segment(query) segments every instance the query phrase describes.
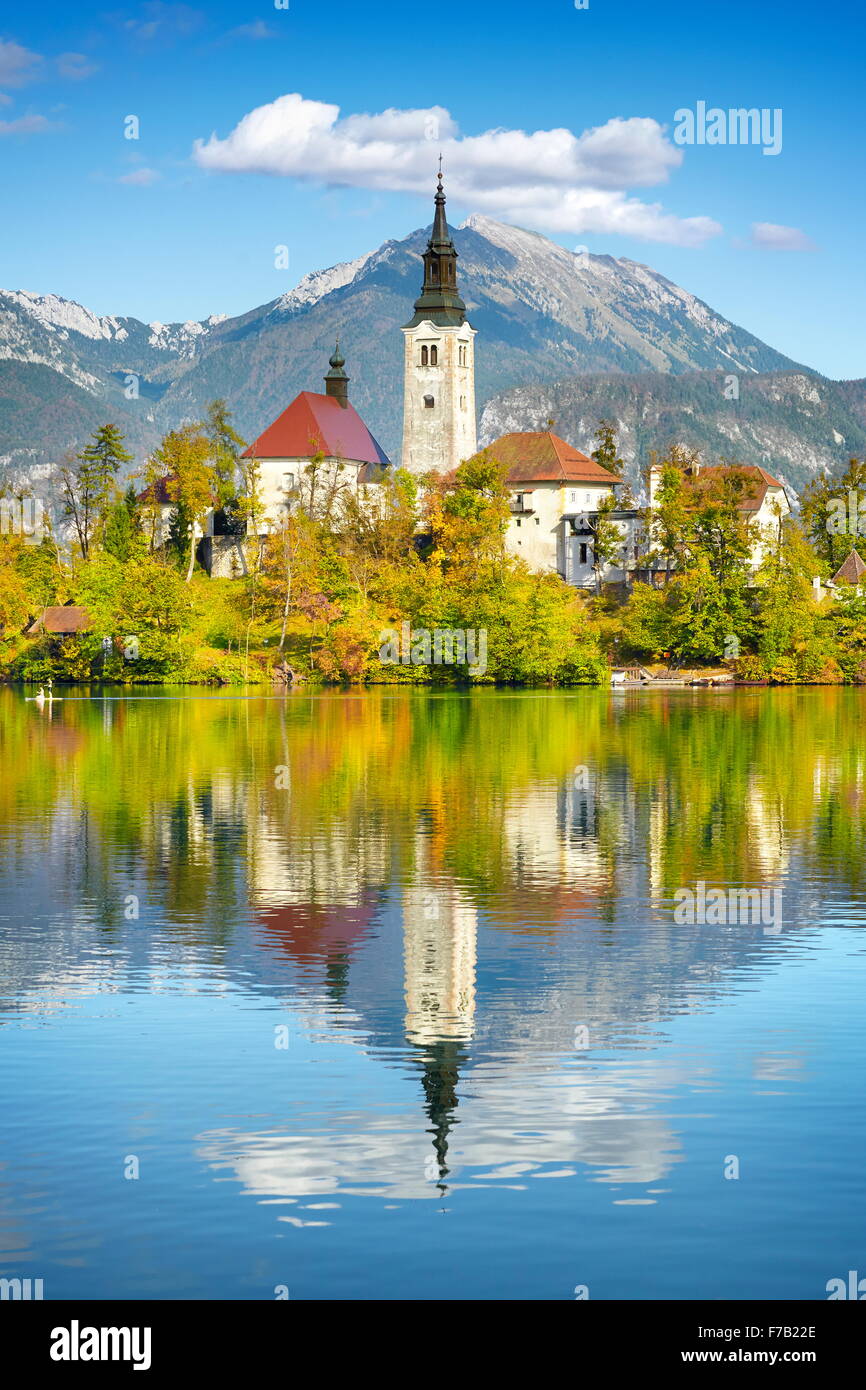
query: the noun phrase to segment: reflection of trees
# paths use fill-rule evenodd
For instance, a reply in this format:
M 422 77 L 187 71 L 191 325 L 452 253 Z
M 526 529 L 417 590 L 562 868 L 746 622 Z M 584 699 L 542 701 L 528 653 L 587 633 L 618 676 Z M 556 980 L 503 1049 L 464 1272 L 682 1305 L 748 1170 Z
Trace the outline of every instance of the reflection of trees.
M 453 1185 L 461 1165 L 503 1165 L 503 1134 L 515 1174 L 579 1160 L 621 1181 L 650 1182 L 675 1162 L 676 1141 L 664 1120 L 633 1119 L 672 1078 L 655 1072 L 646 1032 L 660 1020 L 720 996 L 746 952 L 761 952 L 761 940 L 676 929 L 665 904 L 677 887 L 695 882 L 837 881 L 863 901 L 865 776 L 859 692 L 832 689 L 707 695 L 684 692 L 611 696 L 606 692 L 445 695 L 400 691 L 289 696 L 285 700 L 198 698 L 123 704 L 67 700 L 44 721 L 12 691 L 0 691 L 2 892 L 16 923 L 52 914 L 51 930 L 18 930 L 0 939 L 2 974 L 34 991 L 122 987 L 123 969 L 150 965 L 157 941 L 164 960 L 236 966 L 242 987 L 276 992 L 312 982 L 340 1018 L 417 1067 L 415 1130 L 396 1137 L 388 1122 L 350 1116 L 343 1137 L 209 1136 L 207 1156 L 235 1167 L 251 1190 L 266 1193 L 354 1190 L 433 1196 L 425 1171 L 432 1154 L 439 1189 Z M 592 1050 L 629 1042 L 645 1049 L 632 1066 L 597 1077 L 575 1057 L 574 1025 L 589 1024 Z M 371 971 L 367 998 L 358 989 L 356 967 L 362 957 L 383 965 L 390 954 L 393 973 Z M 386 908 L 399 920 L 399 934 L 376 940 Z M 141 895 L 142 922 L 123 918 L 126 895 Z M 481 949 L 508 969 L 479 972 Z M 92 949 L 109 932 L 114 964 Z M 251 919 L 255 950 L 241 930 Z
M 607 692 L 446 695 L 393 691 L 364 694 L 301 694 L 283 701 L 203 697 L 123 703 L 67 699 L 45 720 L 14 691 L 0 691 L 0 834 L 6 861 L 41 853 L 50 864 L 53 891 L 74 912 L 85 902 L 104 928 L 125 931 L 122 902 L 133 891 L 180 935 L 192 930 L 199 942 L 224 943 L 246 902 L 266 913 L 291 907 L 326 914 L 367 908 L 372 915 L 389 883 L 408 895 L 440 889 L 511 933 L 549 934 L 582 918 L 616 923 L 625 901 L 637 896 L 664 903 L 679 886 L 695 882 L 767 883 L 804 874 L 839 880 L 860 899 L 864 893 L 864 762 L 860 692 L 830 688 L 733 694 L 639 693 L 611 698 Z M 346 987 L 337 940 L 329 968 L 337 994 Z M 276 768 L 289 768 L 289 788 L 277 786 Z M 585 767 L 586 783 L 575 790 L 572 774 Z

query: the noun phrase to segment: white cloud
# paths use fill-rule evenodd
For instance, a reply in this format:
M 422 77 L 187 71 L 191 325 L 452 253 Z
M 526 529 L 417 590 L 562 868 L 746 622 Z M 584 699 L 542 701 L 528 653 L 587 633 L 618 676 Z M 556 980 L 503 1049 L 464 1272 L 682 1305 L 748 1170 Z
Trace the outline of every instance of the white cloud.
M 68 80 L 79 81 L 88 78 L 98 70 L 98 65 L 92 62 L 86 55 L 75 52 L 67 52 L 58 56 L 56 61 L 59 75 Z
M 16 118 L 10 121 L 0 120 L 0 137 L 21 134 L 42 133 L 53 129 L 52 123 L 45 117 L 41 115 L 30 115 Z
M 339 106 L 309 100 L 294 92 L 249 112 L 225 139 L 196 140 L 193 157 L 202 168 L 222 172 L 248 172 L 293 177 L 324 184 L 429 194 L 440 150 L 445 158 L 449 195 L 476 210 L 552 231 L 613 233 L 682 245 L 697 245 L 722 231 L 709 217 L 679 218 L 659 205 L 628 196 L 627 189 L 663 183 L 684 158 L 666 137 L 663 127 L 650 118 L 615 118 L 578 136 L 566 129 L 531 132 L 497 129 L 475 136 L 462 136 L 450 113 L 441 107 L 341 116 Z
M 164 3 L 164 0 L 149 0 L 133 15 L 116 13 L 108 17 L 136 40 L 147 43 L 154 40 L 168 40 L 193 34 L 202 26 L 205 17 L 203 13 L 184 4 Z
M 161 176 L 158 171 L 148 168 L 140 168 L 119 177 L 118 182 L 129 185 L 143 187 L 149 186 L 158 180 Z
M 42 56 L 13 41 L 0 39 L 0 87 L 18 88 L 36 80 L 40 76 L 44 61 Z
M 277 31 L 273 29 L 263 19 L 258 19 L 250 23 L 239 26 L 229 32 L 228 38 L 246 38 L 256 40 L 262 40 L 277 37 Z
M 799 229 L 771 223 L 753 223 L 751 229 L 752 244 L 765 249 L 789 251 L 813 251 L 817 249 L 816 245 L 806 233 Z

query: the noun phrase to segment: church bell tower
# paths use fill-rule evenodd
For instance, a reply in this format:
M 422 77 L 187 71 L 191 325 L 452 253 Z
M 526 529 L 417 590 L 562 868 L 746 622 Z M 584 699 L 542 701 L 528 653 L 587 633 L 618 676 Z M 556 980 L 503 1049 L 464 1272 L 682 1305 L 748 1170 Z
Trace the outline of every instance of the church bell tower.
M 443 182 L 440 166 L 432 232 L 424 256 L 424 280 L 413 318 L 402 330 L 405 339 L 404 362 L 404 418 L 402 466 L 418 476 L 432 470 L 439 472 L 451 471 L 477 451 L 474 375 L 474 331 L 466 319 L 466 307 L 457 287 L 457 255 L 446 220 Z

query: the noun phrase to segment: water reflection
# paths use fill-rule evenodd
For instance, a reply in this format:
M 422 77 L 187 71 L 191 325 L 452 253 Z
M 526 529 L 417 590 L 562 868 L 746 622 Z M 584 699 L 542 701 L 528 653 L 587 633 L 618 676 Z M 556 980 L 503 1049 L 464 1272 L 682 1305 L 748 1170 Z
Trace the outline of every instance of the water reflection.
M 166 1079 L 174 1106 L 163 1162 L 179 1151 L 254 1199 L 273 1222 L 298 1229 L 348 1223 L 345 1200 L 372 1197 L 389 1206 L 494 1192 L 506 1204 L 544 1179 L 594 1182 L 613 1204 L 661 1204 L 703 1131 L 682 1109 L 684 1096 L 714 1098 L 746 1085 L 767 1098 L 816 1085 L 807 1028 L 790 1038 L 800 1000 L 785 999 L 773 1030 L 730 1045 L 717 1033 L 686 1049 L 674 1044 L 679 1020 L 722 1012 L 822 951 L 824 924 L 859 925 L 863 908 L 863 712 L 858 692 L 837 690 L 636 695 L 611 699 L 607 693 L 294 695 L 288 698 L 67 699 L 41 718 L 12 691 L 0 692 L 3 779 L 0 788 L 0 1023 L 56 1027 L 87 1000 L 99 999 L 105 1036 L 123 1051 L 130 1040 L 106 1021 L 109 998 L 155 1002 L 162 996 L 215 1000 L 213 1021 L 181 1046 L 210 1050 L 207 1083 L 192 1064 Z M 677 926 L 671 909 L 677 890 L 696 881 L 783 889 L 784 929 L 769 937 L 758 926 Z M 104 1128 L 113 1081 L 96 1070 L 91 1079 L 92 1125 Z M 22 1234 L 11 1226 L 0 1268 L 15 1265 Z M 818 980 L 811 1003 L 815 1020 L 834 1005 Z M 293 1041 L 281 1059 L 271 1033 L 282 1021 Z M 180 1204 L 191 1178 L 179 1163 L 173 1187 Z M 52 1240 L 33 1215 L 35 1245 Z M 250 1008 L 263 1025 L 249 1036 Z

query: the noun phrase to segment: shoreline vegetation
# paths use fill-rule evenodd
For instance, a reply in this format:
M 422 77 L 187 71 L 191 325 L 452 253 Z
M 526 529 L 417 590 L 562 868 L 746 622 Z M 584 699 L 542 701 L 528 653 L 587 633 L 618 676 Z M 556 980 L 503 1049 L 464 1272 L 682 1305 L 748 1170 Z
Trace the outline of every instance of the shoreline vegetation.
M 645 569 L 663 577 L 657 583 L 578 590 L 554 574 L 538 574 L 506 549 L 505 534 L 511 510 L 503 467 L 486 450 L 447 475 L 420 480 L 394 469 L 361 499 L 319 455 L 304 468 L 290 504 L 266 529 L 259 507 L 256 459 L 246 459 L 224 402 L 214 401 L 204 422 L 169 433 L 141 473 L 146 491 L 117 483 L 129 456 L 116 426 L 104 425 L 85 449 L 58 471 L 59 525 L 48 522 L 38 538 L 5 525 L 0 534 L 0 681 L 8 684 L 254 686 L 568 687 L 609 685 L 612 670 L 639 667 L 665 682 L 720 681 L 764 685 L 866 684 L 866 596 L 856 587 L 817 598 L 813 580 L 829 578 L 856 545 L 856 536 L 829 524 L 842 502 L 866 490 L 866 463 L 854 459 L 841 479 L 819 477 L 801 496 L 799 517 L 779 517 L 763 538 L 765 555 L 756 570 L 751 561 L 755 536 L 740 506 L 749 480 L 732 466 L 698 487 L 689 484 L 690 454 L 674 445 L 658 462 L 663 470 L 654 508 L 644 513 Z M 241 547 L 247 573 L 235 578 L 211 578 L 196 564 L 196 540 L 207 512 L 215 506 Z M 27 634 L 46 609 L 65 605 L 85 610 L 88 622 L 76 632 Z M 598 460 L 622 477 L 612 425 L 600 421 Z M 383 657 L 384 633 L 409 629 L 409 658 Z M 460 634 L 484 634 L 484 663 L 460 661 Z M 430 638 L 438 633 L 455 637 L 458 660 L 434 661 Z M 157 543 L 160 488 L 172 507 L 166 543 Z M 615 546 L 599 519 L 598 548 Z

